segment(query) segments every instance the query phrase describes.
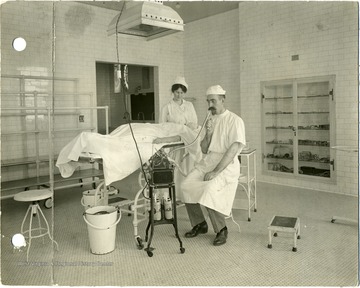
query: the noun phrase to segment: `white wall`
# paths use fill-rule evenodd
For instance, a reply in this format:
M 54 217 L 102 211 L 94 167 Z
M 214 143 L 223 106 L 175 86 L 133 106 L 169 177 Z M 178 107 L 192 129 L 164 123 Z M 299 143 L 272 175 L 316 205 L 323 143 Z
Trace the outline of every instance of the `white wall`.
M 336 157 L 337 169 L 337 185 L 278 178 L 261 175 L 260 81 L 334 74 L 336 78 L 336 145 L 356 146 L 358 137 L 358 100 L 357 71 L 358 47 L 357 4 L 353 2 L 322 2 L 240 2 L 238 9 L 186 24 L 184 33 L 179 33 L 149 42 L 130 37 L 119 37 L 119 61 L 123 63 L 159 66 L 159 102 L 156 107 L 160 107 L 171 98 L 170 87 L 175 75 L 185 75 L 189 88 L 188 96 L 198 98 L 194 103 L 200 123 L 205 116 L 207 108 L 204 95 L 208 85 L 221 84 L 228 93 L 227 106 L 245 120 L 247 137 L 258 152 L 258 173 L 259 180 L 332 192 L 357 195 L 357 155 L 338 152 Z M 79 78 L 79 91 L 96 93 L 95 80 L 95 61 L 117 62 L 115 35 L 107 37 L 107 26 L 115 15 L 115 11 L 89 6 L 74 2 L 55 2 L 56 51 L 55 76 Z M 1 51 L 2 55 L 1 73 L 51 76 L 52 70 L 52 2 L 21 2 L 7 2 L 1 6 Z M 11 42 L 17 36 L 23 36 L 29 42 L 25 52 L 15 52 L 11 47 Z M 10 91 L 16 87 L 16 83 L 2 80 L 2 91 Z M 34 89 L 52 89 L 41 82 L 32 83 Z M 290 61 L 293 54 L 299 54 L 300 61 Z M 14 157 L 20 147 L 13 145 Z
M 241 114 L 246 124 L 247 137 L 258 151 L 258 165 L 259 179 L 263 181 L 353 195 L 357 195 L 358 189 L 357 168 L 358 158 L 355 153 L 337 152 L 336 158 L 337 184 L 319 183 L 315 181 L 305 181 L 261 175 L 261 152 L 260 81 L 329 75 L 336 74 L 336 145 L 357 146 L 358 132 L 358 75 L 357 71 L 358 57 L 358 17 L 357 2 L 320 2 L 243 2 L 239 4 L 240 56 L 241 105 Z M 291 61 L 291 55 L 299 54 L 299 61 Z
M 189 23 L 185 26 L 184 52 L 185 74 L 189 87 L 188 96 L 197 98 L 194 104 L 198 114 L 200 124 L 206 116 L 207 106 L 205 94 L 206 90 L 209 86 L 219 84 L 227 91 L 227 98 L 226 103 L 230 110 L 240 115 L 240 110 L 239 69 L 239 44 L 238 11 L 235 9 L 224 13 Z

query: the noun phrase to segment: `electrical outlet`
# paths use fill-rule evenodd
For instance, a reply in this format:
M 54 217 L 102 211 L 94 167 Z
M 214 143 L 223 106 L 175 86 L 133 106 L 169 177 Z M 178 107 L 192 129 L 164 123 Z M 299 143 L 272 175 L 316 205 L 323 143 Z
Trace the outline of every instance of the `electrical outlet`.
M 84 115 L 79 115 L 79 122 L 84 122 Z

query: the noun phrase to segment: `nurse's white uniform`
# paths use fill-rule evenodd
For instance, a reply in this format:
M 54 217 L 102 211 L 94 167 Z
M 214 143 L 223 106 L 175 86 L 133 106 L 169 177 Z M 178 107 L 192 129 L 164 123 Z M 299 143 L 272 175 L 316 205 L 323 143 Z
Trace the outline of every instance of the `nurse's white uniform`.
M 162 108 L 159 123 L 168 122 L 182 124 L 187 126 L 195 131 L 198 121 L 197 117 L 196 112 L 192 103 L 188 101 L 183 100 L 181 105 L 177 104 L 173 99 Z M 187 175 L 194 166 L 195 164 L 194 160 L 186 154 L 184 148 L 174 153 L 172 157 L 176 163 L 178 163 L 183 173 Z M 184 201 L 181 188 L 181 183 L 184 179 L 184 177 L 178 169 L 175 169 L 174 174 L 174 181 L 175 183 L 177 200 Z M 188 123 L 192 123 L 191 125 Z M 193 145 L 197 145 L 196 143 Z
M 235 142 L 240 142 L 242 145 L 238 152 L 239 153 L 246 144 L 245 135 L 245 129 L 243 120 L 239 116 L 227 110 L 219 115 L 213 115 L 214 126 L 214 130 L 211 143 L 208 149 L 208 154 L 204 155 L 203 159 L 199 162 L 186 178 L 181 185 L 184 201 L 186 203 L 198 203 L 226 215 L 230 215 L 237 188 L 240 171 L 240 165 L 237 154 L 229 165 L 216 177 L 209 181 L 203 181 L 205 174 L 213 170 L 218 164 L 230 146 Z

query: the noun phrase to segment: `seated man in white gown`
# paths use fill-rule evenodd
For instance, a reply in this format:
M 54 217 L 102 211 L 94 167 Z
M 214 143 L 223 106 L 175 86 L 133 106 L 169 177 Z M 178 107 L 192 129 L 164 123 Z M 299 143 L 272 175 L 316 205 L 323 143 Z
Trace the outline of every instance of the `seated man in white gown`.
M 226 109 L 224 105 L 226 92 L 219 84 L 208 88 L 206 94 L 207 100 L 211 114 L 206 124 L 206 134 L 200 144 L 203 155 L 202 159 L 188 175 L 183 182 L 181 186 L 185 203 L 190 221 L 192 226 L 192 230 L 186 233 L 185 237 L 190 238 L 195 237 L 201 234 L 207 233 L 208 227 L 200 205 L 206 206 L 216 236 L 212 244 L 216 246 L 225 244 L 227 239 L 228 233 L 225 221 L 225 216 L 230 215 L 237 188 L 240 171 L 240 164 L 238 159 L 238 155 L 246 144 L 244 122 L 240 117 Z

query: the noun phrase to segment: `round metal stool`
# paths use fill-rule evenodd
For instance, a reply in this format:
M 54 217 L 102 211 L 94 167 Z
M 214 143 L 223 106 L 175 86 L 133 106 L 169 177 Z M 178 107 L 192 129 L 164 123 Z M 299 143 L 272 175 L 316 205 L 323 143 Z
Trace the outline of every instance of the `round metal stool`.
M 47 189 L 39 189 L 37 190 L 30 190 L 23 192 L 17 193 L 14 197 L 14 201 L 25 202 L 31 202 L 28 208 L 21 225 L 21 232 L 28 241 L 27 256 L 27 262 L 28 260 L 29 252 L 31 244 L 32 238 L 39 238 L 48 235 L 51 241 L 56 244 L 56 248 L 58 251 L 58 244 L 53 238 L 50 233 L 49 225 L 39 205 L 39 201 L 47 199 L 52 198 L 53 194 L 51 190 Z M 30 218 L 29 229 L 24 231 L 24 224 L 29 214 Z M 32 224 L 33 224 L 33 217 L 37 217 L 38 221 L 38 226 L 34 228 Z M 43 221 L 46 227 L 40 226 Z M 43 241 L 44 244 L 44 238 Z

